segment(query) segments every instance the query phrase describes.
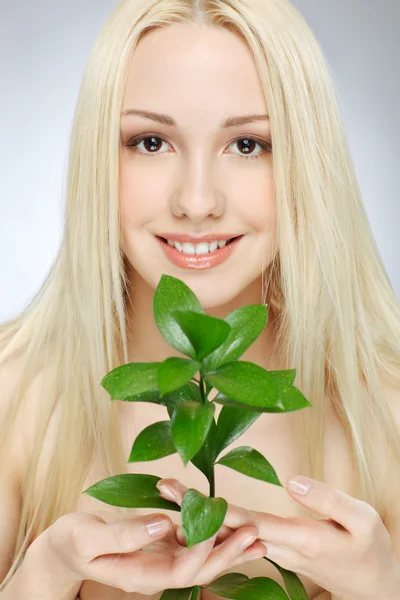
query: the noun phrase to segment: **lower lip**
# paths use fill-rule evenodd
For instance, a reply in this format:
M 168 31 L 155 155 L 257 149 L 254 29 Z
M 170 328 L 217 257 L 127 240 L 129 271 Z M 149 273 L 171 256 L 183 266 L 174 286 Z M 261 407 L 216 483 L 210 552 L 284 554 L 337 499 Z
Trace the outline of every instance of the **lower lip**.
M 225 261 L 230 256 L 244 236 L 242 235 L 229 244 L 220 249 L 218 249 L 213 252 L 202 255 L 191 255 L 185 254 L 179 251 L 174 247 L 170 245 L 162 239 L 156 236 L 156 238 L 160 244 L 165 254 L 170 261 L 179 267 L 191 269 L 203 269 L 215 267 Z

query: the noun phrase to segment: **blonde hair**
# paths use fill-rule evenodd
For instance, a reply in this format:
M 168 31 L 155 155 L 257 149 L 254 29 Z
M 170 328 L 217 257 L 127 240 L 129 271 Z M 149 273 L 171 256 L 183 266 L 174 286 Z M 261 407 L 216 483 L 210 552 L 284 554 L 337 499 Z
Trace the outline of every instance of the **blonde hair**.
M 351 442 L 355 473 L 354 496 L 371 503 L 383 517 L 385 502 L 385 476 L 377 458 L 377 447 L 384 447 L 395 464 L 400 467 L 400 441 L 382 385 L 384 380 L 400 387 L 400 307 L 382 264 L 362 202 L 330 75 L 320 47 L 301 14 L 286 0 L 121 0 L 106 23 L 92 48 L 78 97 L 70 145 L 64 233 L 58 255 L 42 288 L 20 316 L 0 325 L 0 367 L 18 358 L 19 374 L 0 424 L 0 460 L 4 462 L 4 451 L 18 411 L 36 377 L 40 374 L 40 415 L 33 439 L 33 447 L 27 477 L 23 484 L 23 506 L 13 561 L 3 585 L 7 584 L 28 545 L 63 514 L 75 511 L 93 454 L 98 453 L 110 476 L 127 471 L 115 411 L 99 381 L 107 372 L 127 361 L 126 307 L 129 300 L 126 261 L 121 247 L 118 190 L 119 179 L 120 115 L 131 57 L 140 39 L 151 30 L 180 22 L 227 28 L 247 42 L 257 67 L 270 114 L 279 252 L 267 270 L 263 299 L 279 314 L 278 347 L 287 368 L 297 368 L 296 385 L 314 405 L 297 413 L 299 446 L 304 452 L 304 474 L 324 481 L 324 400 L 329 392 L 333 408 Z M 39 502 L 33 507 L 33 493 L 40 453 L 47 424 L 56 406 L 61 410 L 57 443 L 46 476 L 46 488 L 38 490 Z

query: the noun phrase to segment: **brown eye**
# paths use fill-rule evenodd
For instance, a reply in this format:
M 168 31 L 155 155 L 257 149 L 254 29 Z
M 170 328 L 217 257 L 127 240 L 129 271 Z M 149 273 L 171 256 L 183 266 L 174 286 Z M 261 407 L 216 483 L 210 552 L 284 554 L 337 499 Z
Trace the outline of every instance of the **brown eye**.
M 134 151 L 143 156 L 156 156 L 165 152 L 160 151 L 163 143 L 168 144 L 170 143 L 168 142 L 158 135 L 149 134 L 133 138 L 126 144 L 126 147 L 134 149 Z M 256 159 L 272 151 L 272 145 L 264 141 L 259 141 L 251 137 L 242 137 L 229 144 L 228 148 L 234 144 L 242 146 L 242 152 L 233 154 L 242 158 L 251 159 Z M 254 151 L 257 146 L 261 148 L 261 152 L 255 153 Z M 139 148 L 140 144 L 144 144 L 142 148 Z
M 142 136 L 138 138 L 132 140 L 126 145 L 129 147 L 134 147 L 136 148 L 139 144 L 143 142 L 144 146 L 145 153 L 149 153 L 153 154 L 158 152 L 164 140 L 158 136 L 152 135 L 150 136 Z
M 237 142 L 239 146 L 243 143 L 243 148 L 242 148 L 245 152 L 245 154 L 252 154 L 252 153 L 255 148 L 257 144 L 257 143 L 254 139 L 248 138 L 243 138 L 237 141 Z
M 236 140 L 229 145 L 231 146 L 237 143 L 238 147 L 242 146 L 242 150 L 244 150 L 244 153 L 240 152 L 239 156 L 250 159 L 256 159 L 265 154 L 265 152 L 271 152 L 272 146 L 266 142 L 260 141 L 250 137 L 244 137 Z M 258 146 L 261 148 L 261 152 L 254 153 L 254 149 Z M 245 155 L 248 154 L 248 156 Z

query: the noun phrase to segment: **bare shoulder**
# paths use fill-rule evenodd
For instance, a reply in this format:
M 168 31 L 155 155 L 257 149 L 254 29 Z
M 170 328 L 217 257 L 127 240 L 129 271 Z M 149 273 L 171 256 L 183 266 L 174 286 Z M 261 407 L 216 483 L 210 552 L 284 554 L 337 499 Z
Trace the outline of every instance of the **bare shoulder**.
M 32 437 L 40 412 L 40 394 L 43 377 L 42 373 L 38 373 L 29 384 L 24 394 L 23 400 L 18 408 L 16 407 L 6 444 L 3 452 L 7 454 L 7 460 L 12 466 L 14 476 L 20 483 L 28 465 L 32 444 Z M 3 419 L 13 403 L 15 397 L 14 393 L 21 377 L 21 372 L 23 368 L 23 361 L 19 358 L 13 358 L 0 366 L 0 379 L 1 383 L 0 398 L 0 419 L 1 427 L 5 426 Z
M 14 359 L 0 366 L 0 423 L 2 444 L 0 448 L 0 478 L 1 482 L 0 491 L 0 583 L 3 581 L 11 565 L 16 542 L 22 506 L 22 480 L 27 463 L 27 454 L 29 441 L 27 424 L 30 418 L 29 410 L 32 406 L 29 402 L 34 397 L 33 388 L 29 390 L 26 404 L 28 409 L 24 406 L 17 411 L 11 414 L 8 423 L 4 419 L 12 405 L 14 397 L 13 393 L 20 374 L 20 360 Z

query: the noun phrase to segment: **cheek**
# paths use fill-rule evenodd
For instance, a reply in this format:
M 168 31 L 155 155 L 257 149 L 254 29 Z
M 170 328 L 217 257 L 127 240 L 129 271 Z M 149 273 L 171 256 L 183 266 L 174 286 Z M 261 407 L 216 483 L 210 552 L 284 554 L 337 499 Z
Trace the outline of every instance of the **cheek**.
M 127 227 L 131 227 L 135 225 L 139 226 L 152 220 L 159 209 L 163 198 L 162 187 L 156 177 L 150 177 L 145 173 L 146 169 L 135 169 L 131 167 L 120 167 L 119 194 L 119 205 L 123 225 Z
M 238 212 L 243 221 L 247 223 L 258 233 L 267 232 L 271 233 L 275 231 L 276 214 L 275 192 L 271 170 L 264 170 L 257 173 L 253 173 L 251 177 L 247 177 L 245 182 L 238 183 L 233 193 L 236 200 L 236 204 L 238 208 Z

